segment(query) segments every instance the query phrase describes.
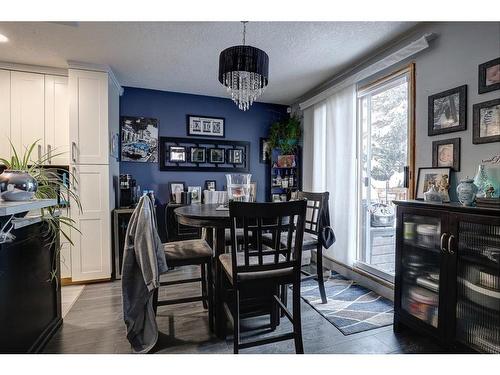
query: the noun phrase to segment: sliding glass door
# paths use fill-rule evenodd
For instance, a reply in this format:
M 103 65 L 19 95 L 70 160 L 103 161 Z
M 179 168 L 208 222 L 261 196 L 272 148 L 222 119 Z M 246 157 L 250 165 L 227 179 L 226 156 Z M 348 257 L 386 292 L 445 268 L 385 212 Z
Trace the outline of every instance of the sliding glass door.
M 395 208 L 392 202 L 396 200 L 410 199 L 412 193 L 408 187 L 412 186 L 413 168 L 413 139 L 414 135 L 413 124 L 413 65 L 366 87 L 358 90 L 358 154 L 359 198 L 358 202 L 359 222 L 359 242 L 356 266 L 389 281 L 393 281 L 395 268 Z

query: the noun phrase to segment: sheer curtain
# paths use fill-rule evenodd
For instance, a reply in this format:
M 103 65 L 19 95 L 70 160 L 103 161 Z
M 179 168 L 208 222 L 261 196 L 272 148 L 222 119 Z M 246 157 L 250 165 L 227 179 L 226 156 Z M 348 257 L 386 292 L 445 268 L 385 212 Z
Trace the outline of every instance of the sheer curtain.
M 335 93 L 323 101 L 304 110 L 303 171 L 303 187 L 305 191 L 321 192 L 327 191 L 331 194 L 329 203 L 331 224 L 335 232 L 337 242 L 324 254 L 328 257 L 350 266 L 354 263 L 356 257 L 357 241 L 357 194 L 356 171 L 357 167 L 356 158 L 356 86 L 352 85 Z

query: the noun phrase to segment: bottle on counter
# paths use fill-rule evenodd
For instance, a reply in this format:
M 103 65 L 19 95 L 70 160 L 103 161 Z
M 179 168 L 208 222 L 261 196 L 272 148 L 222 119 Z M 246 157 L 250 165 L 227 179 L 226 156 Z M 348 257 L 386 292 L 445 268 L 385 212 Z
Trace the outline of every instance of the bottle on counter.
M 292 187 L 294 186 L 294 170 L 292 169 L 290 174 L 289 181 L 289 186 Z
M 278 169 L 276 180 L 276 186 L 282 186 L 282 180 L 281 173 Z
M 288 170 L 286 170 L 285 173 L 285 175 L 281 182 L 282 189 L 283 188 L 288 188 L 289 181 Z

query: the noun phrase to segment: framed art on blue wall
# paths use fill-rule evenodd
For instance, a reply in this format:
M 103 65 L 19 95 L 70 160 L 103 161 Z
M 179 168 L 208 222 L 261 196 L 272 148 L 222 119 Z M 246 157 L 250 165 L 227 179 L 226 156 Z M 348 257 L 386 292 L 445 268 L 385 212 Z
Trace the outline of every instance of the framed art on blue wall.
M 121 161 L 152 162 L 158 162 L 158 120 L 153 118 L 139 117 L 122 116 L 120 129 L 121 133 Z
M 187 115 L 187 135 L 190 136 L 218 137 L 223 138 L 225 137 L 225 119 L 217 117 L 210 117 L 194 115 Z

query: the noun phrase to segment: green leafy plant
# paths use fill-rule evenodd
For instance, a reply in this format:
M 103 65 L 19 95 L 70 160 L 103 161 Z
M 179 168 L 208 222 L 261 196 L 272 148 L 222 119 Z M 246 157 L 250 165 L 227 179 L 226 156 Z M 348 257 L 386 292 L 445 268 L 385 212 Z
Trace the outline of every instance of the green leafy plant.
M 302 134 L 301 127 L 301 120 L 297 117 L 293 116 L 288 119 L 272 124 L 269 133 L 269 144 L 272 149 L 279 149 L 282 154 L 293 154 L 296 150 Z
M 78 210 L 82 210 L 81 203 L 79 197 L 75 192 L 67 186 L 58 174 L 45 168 L 44 165 L 48 165 L 53 157 L 59 156 L 65 153 L 47 153 L 42 155 L 37 159 L 32 158 L 33 151 L 40 141 L 38 140 L 25 149 L 24 153 L 21 155 L 10 141 L 12 156 L 10 159 L 0 158 L 0 162 L 8 169 L 21 171 L 29 173 L 38 183 L 38 188 L 34 196 L 39 199 L 56 199 L 60 194 L 67 197 L 76 204 Z M 57 271 L 59 266 L 56 261 L 61 249 L 61 244 L 59 240 L 61 236 L 73 246 L 69 231 L 74 230 L 80 233 L 79 229 L 75 225 L 75 221 L 69 217 L 65 216 L 61 214 L 61 206 L 57 205 L 41 209 L 42 220 L 47 224 L 47 230 L 44 236 L 49 242 L 51 246 L 56 245 L 56 255 L 53 260 L 53 264 L 50 276 L 50 281 L 57 280 Z M 77 185 L 77 180 L 73 174 L 69 171 L 69 177 Z

